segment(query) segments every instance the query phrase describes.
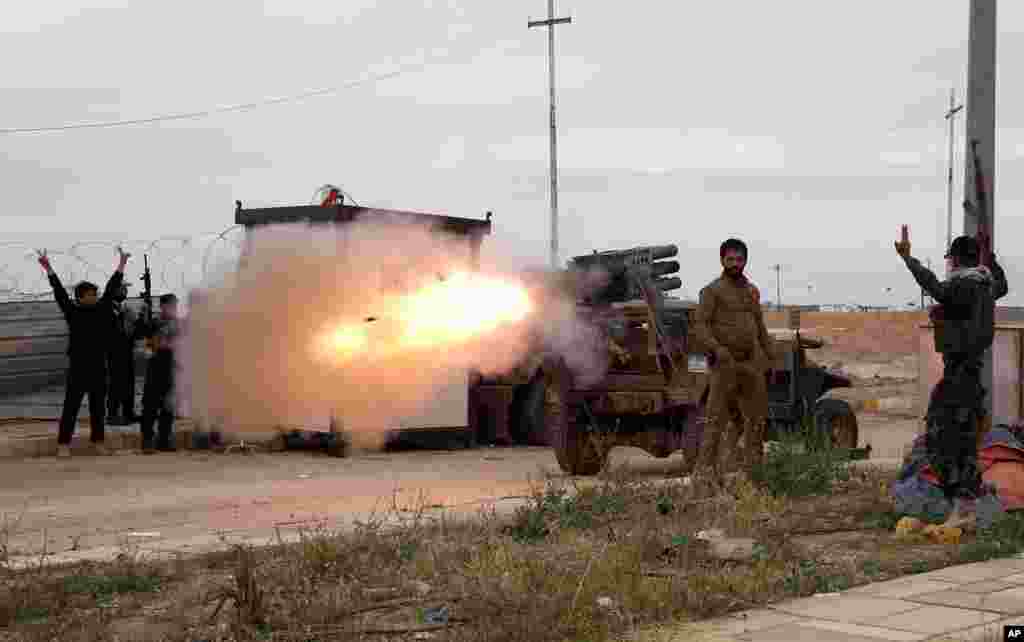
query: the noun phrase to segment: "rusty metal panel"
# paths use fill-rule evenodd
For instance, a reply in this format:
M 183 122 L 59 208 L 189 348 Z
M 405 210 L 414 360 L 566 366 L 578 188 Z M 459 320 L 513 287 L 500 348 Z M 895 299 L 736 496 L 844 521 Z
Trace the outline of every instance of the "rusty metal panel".
M 931 390 L 941 378 L 943 370 L 942 355 L 935 351 L 934 344 L 933 328 L 930 324 L 922 326 L 922 330 L 919 334 L 918 385 L 918 404 L 922 417 L 926 409 Z M 923 433 L 925 427 L 922 422 L 919 432 Z
M 993 366 L 992 414 L 994 422 L 1019 422 L 1024 414 L 1024 391 L 1022 387 L 1022 371 L 1024 367 L 1024 328 L 1017 324 L 996 324 L 995 338 L 992 349 Z M 919 337 L 919 405 L 922 415 L 926 409 L 931 390 L 941 378 L 943 369 L 941 354 L 935 351 L 933 330 L 930 324 L 923 327 Z
M 62 382 L 68 361 L 66 356 L 68 329 L 57 305 L 51 298 L 46 300 L 0 303 L 0 396 L 16 396 Z M 136 297 L 127 299 L 127 305 L 137 312 L 141 309 L 141 300 Z M 136 374 L 141 375 L 145 370 L 145 359 L 139 359 L 136 364 Z
M 1021 382 L 1022 330 L 1014 328 L 1005 328 L 997 326 L 992 350 L 993 376 L 992 405 L 992 418 L 994 423 L 1008 422 L 1017 424 L 1021 418 Z

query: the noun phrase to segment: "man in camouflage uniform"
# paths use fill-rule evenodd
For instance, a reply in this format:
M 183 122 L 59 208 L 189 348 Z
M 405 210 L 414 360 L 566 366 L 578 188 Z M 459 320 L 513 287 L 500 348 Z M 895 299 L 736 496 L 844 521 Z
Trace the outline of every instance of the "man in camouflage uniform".
M 930 465 L 939 478 L 945 495 L 954 507 L 946 524 L 955 525 L 968 519 L 966 505 L 978 498 L 981 491 L 981 476 L 977 466 L 977 442 L 979 426 L 985 415 L 983 400 L 986 394 L 980 379 L 983 354 L 993 343 L 995 302 L 1008 292 L 1005 274 L 993 256 L 988 265 L 978 265 L 982 251 L 974 237 L 961 236 L 953 240 L 946 258 L 951 262 L 947 280 L 939 281 L 934 273 L 910 255 L 910 243 L 904 225 L 903 238 L 895 243 L 896 249 L 920 287 L 940 305 L 931 315 L 936 324 L 936 350 L 943 354 L 943 375 L 932 391 L 927 412 L 926 448 Z
M 742 433 L 745 448 L 739 460 L 748 468 L 761 462 L 763 454 L 764 427 L 768 410 L 766 373 L 772 356 L 771 342 L 764 323 L 758 288 L 743 275 L 748 255 L 747 246 L 739 239 L 728 239 L 719 246 L 723 274 L 701 290 L 696 316 L 696 334 L 708 354 L 710 388 L 707 401 L 705 426 L 696 465 L 699 470 L 717 472 L 720 461 L 724 458 L 730 467 L 736 463 L 738 439 Z M 731 433 L 727 430 L 730 418 L 737 413 L 735 430 Z

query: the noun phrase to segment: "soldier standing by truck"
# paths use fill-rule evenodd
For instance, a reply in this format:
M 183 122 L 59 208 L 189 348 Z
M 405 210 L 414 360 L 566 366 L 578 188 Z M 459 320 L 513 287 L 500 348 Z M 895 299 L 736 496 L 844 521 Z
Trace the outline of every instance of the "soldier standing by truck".
M 709 390 L 706 407 L 706 421 L 696 465 L 697 470 L 718 475 L 720 462 L 723 458 L 729 468 L 738 463 L 743 467 L 752 468 L 763 459 L 764 427 L 768 412 L 768 404 L 766 375 L 772 355 L 771 342 L 764 322 L 758 288 L 743 275 L 749 253 L 746 244 L 738 239 L 730 238 L 720 245 L 721 275 L 701 290 L 695 320 L 697 337 L 707 352 L 709 371 Z M 734 409 L 739 411 L 734 431 L 727 430 Z M 736 452 L 741 433 L 744 441 L 744 453 Z
M 926 445 L 930 465 L 939 477 L 945 497 L 954 505 L 946 524 L 955 526 L 969 519 L 968 505 L 981 493 L 981 477 L 977 464 L 977 440 L 979 426 L 986 414 L 983 402 L 986 392 L 980 380 L 983 354 L 993 344 L 995 302 L 1008 292 L 1005 273 L 993 256 L 972 237 L 961 236 L 953 240 L 947 254 L 951 269 L 948 278 L 942 281 L 910 254 L 911 246 L 906 225 L 902 227 L 901 240 L 895 242 L 895 249 L 921 288 L 940 305 L 931 315 L 935 325 L 935 348 L 943 357 L 943 375 L 932 391 L 927 412 Z M 985 265 L 979 263 L 981 255 L 986 255 Z

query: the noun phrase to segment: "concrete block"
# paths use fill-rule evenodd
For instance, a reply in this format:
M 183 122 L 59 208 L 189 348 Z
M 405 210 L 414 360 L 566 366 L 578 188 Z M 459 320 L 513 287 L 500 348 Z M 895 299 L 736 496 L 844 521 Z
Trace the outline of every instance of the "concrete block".
M 898 599 L 877 597 L 860 594 L 838 594 L 823 596 L 815 596 L 795 600 L 775 606 L 776 610 L 805 617 L 812 618 L 861 623 L 865 621 L 920 608 L 920 605 Z
M 944 635 L 933 639 L 943 642 L 993 642 L 1003 640 L 1003 627 L 1007 625 L 1021 625 L 1021 618 L 1018 616 L 1012 618 L 1002 619 L 964 629 L 951 634 Z
M 957 583 L 950 581 L 943 581 L 932 578 L 924 578 L 920 576 L 910 576 L 887 581 L 869 584 L 852 589 L 846 593 L 853 594 L 863 594 L 878 597 L 901 599 L 908 598 L 916 595 L 932 593 L 957 588 Z
M 935 579 L 965 584 L 1011 576 L 1022 572 L 1022 567 L 1024 560 L 1017 560 L 1012 559 L 1001 559 L 950 567 L 925 574 L 931 579 Z
M 922 604 L 953 607 L 983 611 L 989 611 L 1007 615 L 1024 613 L 1024 588 L 1017 587 L 995 593 L 969 592 L 958 590 L 950 590 L 918 595 L 907 599 Z
M 995 613 L 978 611 L 964 608 L 956 608 L 944 606 L 923 606 L 915 610 L 872 619 L 870 624 L 886 628 L 900 629 L 912 632 L 922 632 L 934 635 L 950 633 L 1001 619 L 1005 616 Z
M 799 621 L 800 617 L 769 609 L 756 609 L 733 614 L 729 616 L 715 619 L 705 623 L 694 623 L 694 629 L 711 632 L 728 636 L 737 636 Z
M 914 642 L 927 639 L 930 635 L 926 633 L 919 633 L 852 623 L 813 619 L 803 619 L 797 623 L 802 628 L 808 628 L 820 631 L 822 635 L 837 634 L 850 636 L 846 639 L 868 638 L 873 640 L 897 642 Z
M 1024 574 L 1020 574 L 1021 580 L 1016 582 L 1011 581 L 1014 576 L 1010 576 L 999 580 L 989 580 L 967 584 L 959 585 L 956 590 L 969 593 L 991 593 L 1008 589 L 1024 584 Z
M 769 629 L 754 632 L 738 636 L 739 640 L 754 642 L 879 642 L 883 638 L 862 636 L 840 631 L 831 631 L 804 625 L 801 621 Z

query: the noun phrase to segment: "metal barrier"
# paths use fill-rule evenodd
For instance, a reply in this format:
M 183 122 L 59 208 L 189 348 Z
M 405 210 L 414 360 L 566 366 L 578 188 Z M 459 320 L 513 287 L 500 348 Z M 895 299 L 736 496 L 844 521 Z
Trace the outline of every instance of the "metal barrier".
M 0 397 L 22 394 L 60 383 L 63 379 L 67 364 L 68 327 L 55 301 L 24 301 L 18 302 L 0 303 Z M 128 305 L 137 312 L 141 309 L 141 299 L 134 298 L 127 301 Z M 137 362 L 137 372 L 144 372 L 144 359 Z
M 995 325 L 995 336 L 992 348 L 993 376 L 992 399 L 992 423 L 1020 423 L 1024 413 L 1024 390 L 1022 386 L 1022 373 L 1024 369 L 1024 322 L 1000 322 Z M 929 324 L 921 326 L 919 350 L 919 407 L 923 418 L 932 387 L 941 379 L 943 370 L 942 355 L 934 350 L 933 326 Z

